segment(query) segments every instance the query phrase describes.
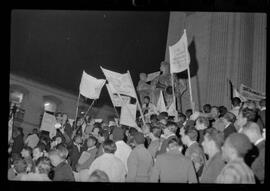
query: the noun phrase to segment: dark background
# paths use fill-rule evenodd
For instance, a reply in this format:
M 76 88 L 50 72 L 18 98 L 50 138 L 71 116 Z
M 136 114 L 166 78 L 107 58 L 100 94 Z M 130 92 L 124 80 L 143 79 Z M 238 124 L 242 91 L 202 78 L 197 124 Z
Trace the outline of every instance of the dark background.
M 123 73 L 129 70 L 136 88 L 140 72 L 148 73 L 158 71 L 160 63 L 165 57 L 169 17 L 169 12 L 145 11 L 82 11 L 50 10 L 13 10 L 11 14 L 11 59 L 10 72 L 16 74 L 26 77 L 50 86 L 65 90 L 77 96 L 79 91 L 79 85 L 83 69 L 89 74 L 97 78 L 105 78 L 99 66 L 118 72 Z M 99 105 L 110 100 L 106 88 L 103 88 L 100 99 L 98 101 Z

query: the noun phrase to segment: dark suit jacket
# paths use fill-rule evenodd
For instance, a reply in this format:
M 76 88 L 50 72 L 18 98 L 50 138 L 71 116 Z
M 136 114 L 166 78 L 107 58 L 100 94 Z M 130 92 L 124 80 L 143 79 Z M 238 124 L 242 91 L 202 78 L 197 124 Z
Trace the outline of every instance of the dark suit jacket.
M 69 151 L 69 159 L 70 165 L 73 171 L 77 170 L 76 169 L 77 164 L 82 152 L 82 148 L 79 150 L 81 151 L 79 151 L 77 146 L 73 144 L 70 146 Z
M 164 140 L 162 143 L 161 147 L 159 151 L 157 151 L 157 155 L 161 154 L 166 153 L 166 149 L 168 145 L 168 143 L 171 139 L 176 138 L 178 141 L 179 139 L 175 136 L 177 135 L 171 135 L 171 136 Z
M 56 166 L 54 170 L 54 174 L 53 181 L 75 181 L 71 167 L 65 162 L 60 163 L 58 166 Z
M 186 157 L 182 155 L 180 151 L 172 150 L 165 153 L 158 155 L 154 166 L 151 171 L 150 181 L 153 182 L 158 182 L 159 179 L 161 181 L 159 182 L 164 182 L 185 183 L 197 183 L 197 180 L 194 168 L 191 160 Z
M 231 123 L 226 129 L 225 128 L 223 132 L 224 134 L 224 139 L 225 141 L 227 137 L 231 134 L 237 132 L 234 125 Z
M 253 163 L 252 162 L 251 168 L 253 171 L 257 180 L 261 183 L 264 183 L 265 171 L 265 141 L 260 142 L 257 146 L 258 150 L 259 150 L 259 154 L 258 156 Z

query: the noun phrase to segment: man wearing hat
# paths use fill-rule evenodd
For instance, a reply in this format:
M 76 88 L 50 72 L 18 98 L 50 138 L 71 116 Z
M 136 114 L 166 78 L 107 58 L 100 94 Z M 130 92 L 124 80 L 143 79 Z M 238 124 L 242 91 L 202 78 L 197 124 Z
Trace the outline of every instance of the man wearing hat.
M 223 159 L 228 162 L 227 163 L 226 165 L 218 176 L 216 180 L 216 183 L 237 184 L 255 184 L 254 174 L 253 173 L 251 169 L 245 164 L 244 159 L 245 156 L 252 147 L 251 143 L 246 135 L 238 133 L 233 133 L 227 138 L 223 147 L 222 146 L 222 151 Z
M 128 171 L 127 162 L 129 156 L 132 150 L 130 146 L 128 145 L 123 141 L 124 137 L 124 132 L 121 127 L 115 127 L 112 133 L 112 138 L 115 143 L 117 148 L 114 154 L 117 157 L 125 164 L 126 171 Z
M 136 145 L 134 149 L 131 152 L 128 158 L 127 164 L 128 168 L 128 171 L 126 181 L 129 182 L 149 182 L 150 172 L 153 165 L 153 161 L 152 157 L 150 153 L 145 147 L 144 145 L 145 139 L 143 134 L 139 132 L 136 132 L 134 136 L 135 145 Z

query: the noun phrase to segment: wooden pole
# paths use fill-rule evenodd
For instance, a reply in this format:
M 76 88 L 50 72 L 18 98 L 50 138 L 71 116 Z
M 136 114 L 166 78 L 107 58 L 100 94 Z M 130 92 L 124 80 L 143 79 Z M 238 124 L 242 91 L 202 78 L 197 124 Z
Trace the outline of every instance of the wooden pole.
M 77 99 L 76 108 L 75 120 L 76 122 L 78 111 L 79 102 L 80 96 L 80 92 Z
M 87 114 L 92 107 L 95 101 L 95 99 L 94 99 L 88 109 L 84 116 L 84 118 L 85 118 Z
M 174 88 L 174 75 L 172 72 L 171 77 L 172 89 L 173 99 L 173 103 L 171 104 L 174 104 L 175 109 L 177 112 L 176 105 L 176 100 Z M 178 113 L 175 117 L 176 122 L 178 119 Z
M 189 66 L 187 70 L 188 70 L 188 77 L 189 83 L 189 87 L 190 101 L 193 113 L 195 112 L 195 106 L 193 102 L 192 92 L 191 83 L 190 75 L 190 71 Z
M 139 112 L 140 110 L 141 117 L 143 121 L 144 126 L 146 124 L 145 121 L 141 106 L 139 102 L 135 88 L 129 71 L 128 69 L 128 75 L 129 73 L 130 80 L 132 84 L 133 88 L 135 92 L 137 103 L 139 107 Z

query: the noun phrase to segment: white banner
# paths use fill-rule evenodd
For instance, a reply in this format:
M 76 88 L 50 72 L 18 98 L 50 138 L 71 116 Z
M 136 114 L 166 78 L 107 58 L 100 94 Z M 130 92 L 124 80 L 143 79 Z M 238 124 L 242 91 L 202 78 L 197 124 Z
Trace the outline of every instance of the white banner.
M 43 131 L 41 130 L 45 131 L 50 132 L 50 138 L 54 137 L 56 134 L 56 130 L 55 125 L 57 122 L 55 116 L 47 113 L 45 111 L 43 117 L 41 124 L 40 130 Z
M 160 71 L 156 72 L 154 72 L 147 75 L 147 79 L 146 82 L 152 81 L 154 79 L 158 76 L 160 75 Z
M 129 126 L 137 128 L 136 119 L 137 104 L 128 104 L 124 105 L 121 109 L 120 122 L 120 124 Z
M 160 95 L 158 100 L 157 105 L 156 107 L 157 111 L 161 113 L 162 112 L 167 112 L 166 106 L 165 103 L 162 91 L 160 91 Z
M 188 50 L 188 45 L 186 33 L 186 31 L 184 28 L 184 33 L 181 38 L 177 43 L 172 46 L 169 46 L 170 64 L 170 73 L 178 73 L 188 69 L 190 61 L 190 56 Z
M 106 81 L 107 80 L 101 79 L 97 79 L 87 74 L 84 70 L 83 73 L 81 80 L 80 87 L 80 94 L 81 94 L 86 97 L 92 99 L 98 99 L 100 95 L 100 93 Z
M 118 93 L 113 93 L 114 91 L 112 87 L 111 88 L 110 84 L 106 84 L 107 89 L 111 99 L 114 106 L 115 107 L 122 107 L 122 103 L 121 100 L 117 94 Z M 121 97 L 124 102 L 124 103 L 128 104 L 129 103 L 131 98 L 130 97 L 121 95 Z
M 266 98 L 265 94 L 257 91 L 253 89 L 242 84 L 241 84 L 239 89 L 239 93 L 244 97 L 249 100 L 260 101 L 261 99 L 265 99 Z
M 130 96 L 136 98 L 136 94 L 135 90 L 131 81 L 128 73 L 125 73 L 123 74 L 108 70 L 101 67 L 102 70 L 108 81 L 119 94 L 122 94 Z

